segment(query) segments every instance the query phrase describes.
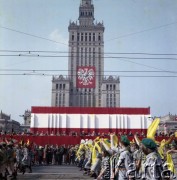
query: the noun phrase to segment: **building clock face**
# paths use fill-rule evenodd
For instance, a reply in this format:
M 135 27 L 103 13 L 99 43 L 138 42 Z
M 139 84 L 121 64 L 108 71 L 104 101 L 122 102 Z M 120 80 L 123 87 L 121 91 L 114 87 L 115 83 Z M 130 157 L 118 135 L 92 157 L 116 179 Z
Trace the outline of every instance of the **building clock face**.
M 95 67 L 90 66 L 86 67 L 87 66 L 81 67 L 81 66 L 77 68 L 77 87 L 80 88 L 94 88 L 95 86 Z

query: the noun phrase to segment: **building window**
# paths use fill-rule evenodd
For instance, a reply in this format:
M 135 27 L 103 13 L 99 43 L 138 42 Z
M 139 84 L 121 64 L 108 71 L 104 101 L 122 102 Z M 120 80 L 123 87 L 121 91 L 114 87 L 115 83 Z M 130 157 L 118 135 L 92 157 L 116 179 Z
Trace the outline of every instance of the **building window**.
M 58 89 L 58 84 L 56 84 L 56 89 Z
M 93 33 L 93 41 L 95 41 L 95 33 Z
M 83 56 L 81 56 L 81 67 L 83 64 Z
M 87 41 L 87 33 L 85 33 L 85 41 Z
M 83 41 L 83 33 L 81 33 L 81 41 Z
M 89 33 L 89 41 L 91 41 L 91 33 Z
M 77 41 L 81 40 L 80 39 L 80 35 L 81 34 L 77 33 Z
M 74 41 L 74 35 L 72 35 L 72 41 Z
M 101 37 L 99 32 L 98 40 L 101 41 Z
M 91 55 L 89 55 L 89 66 L 91 66 Z

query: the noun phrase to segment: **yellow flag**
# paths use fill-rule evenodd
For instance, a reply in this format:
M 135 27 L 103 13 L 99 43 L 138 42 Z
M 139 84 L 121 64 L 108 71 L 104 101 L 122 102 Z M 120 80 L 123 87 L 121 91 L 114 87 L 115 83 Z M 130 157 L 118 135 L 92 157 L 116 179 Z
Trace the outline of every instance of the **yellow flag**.
M 108 146 L 109 149 L 111 147 L 111 143 L 109 139 L 105 138 L 103 139 L 104 143 Z
M 175 137 L 177 137 L 177 132 L 175 132 Z
M 154 120 L 148 128 L 147 133 L 147 138 L 152 138 L 150 139 L 155 140 L 154 136 L 155 136 L 156 131 L 160 122 L 160 118 L 155 118 Z
M 160 146 L 164 148 L 165 144 L 166 146 L 166 141 L 167 140 L 163 139 L 160 144 Z
M 118 144 L 118 137 L 115 135 L 113 135 L 113 143 L 116 148 Z
M 160 145 L 158 149 L 158 151 L 162 158 L 164 158 L 164 149 L 165 145 L 166 145 L 170 144 L 173 139 L 173 136 L 172 136 L 167 140 L 163 139 L 160 143 Z
M 164 158 L 164 147 L 166 143 L 165 139 L 163 139 L 160 143 L 160 145 L 158 149 L 159 155 L 160 153 L 161 158 Z
M 98 138 L 97 136 L 94 140 L 94 142 L 98 142 L 100 139 L 99 135 Z
M 77 157 L 79 157 L 81 152 L 84 148 L 84 144 L 80 144 L 79 148 L 76 154 Z
M 172 159 L 171 154 L 167 153 L 167 162 L 168 170 L 169 170 L 174 173 L 175 173 L 175 171 L 174 164 Z
M 93 149 L 93 145 L 92 144 L 88 144 L 88 146 L 91 152 Z
M 94 145 L 92 152 L 92 165 L 95 164 L 96 160 L 96 146 Z
M 97 149 L 100 154 L 101 152 L 101 148 L 98 144 L 98 143 L 95 142 L 95 146 Z
M 101 149 L 97 142 L 95 142 L 95 143 L 92 150 L 92 165 L 95 164 L 97 157 L 97 149 L 99 153 L 101 153 Z

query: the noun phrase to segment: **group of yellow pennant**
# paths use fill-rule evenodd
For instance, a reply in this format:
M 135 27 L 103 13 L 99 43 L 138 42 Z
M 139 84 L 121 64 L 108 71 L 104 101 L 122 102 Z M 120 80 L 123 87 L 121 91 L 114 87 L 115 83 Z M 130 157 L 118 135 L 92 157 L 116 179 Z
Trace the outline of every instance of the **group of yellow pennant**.
M 110 148 L 111 147 L 111 143 L 109 139 L 108 138 L 104 138 L 98 137 L 97 138 L 93 140 L 95 142 L 93 143 L 91 139 L 85 142 L 86 143 L 81 143 L 77 152 L 77 157 L 81 156 L 83 152 L 82 149 L 86 150 L 89 148 L 92 153 L 92 164 L 94 164 L 97 158 L 97 150 L 100 154 L 101 152 L 101 148 L 99 144 L 101 141 L 105 145 Z M 164 151 L 165 145 L 168 145 L 173 140 L 174 136 L 168 137 L 170 138 L 167 140 L 163 139 L 160 143 L 156 140 L 155 139 L 155 135 L 161 119 L 157 118 L 153 120 L 153 121 L 148 128 L 146 137 L 151 139 L 154 140 L 158 146 L 158 151 L 162 159 L 164 158 Z M 168 168 L 171 172 L 176 173 L 175 170 L 174 165 L 171 154 L 167 153 L 166 155 L 167 155 L 166 160 Z M 114 147 L 117 147 L 118 143 L 118 138 L 114 133 L 113 138 L 113 143 Z M 134 138 L 137 144 L 140 145 L 141 141 L 136 135 Z M 177 133 L 175 133 L 175 137 L 177 137 Z
M 148 128 L 147 134 L 147 138 L 150 138 L 156 142 L 156 144 L 160 145 L 159 146 L 158 151 L 162 159 L 163 157 L 164 159 L 164 151 L 165 145 L 166 145 L 170 144 L 172 140 L 173 140 L 174 136 L 169 137 L 169 139 L 167 140 L 163 139 L 161 142 L 156 141 L 155 138 L 155 134 L 160 122 L 160 119 L 158 118 L 156 118 L 151 124 Z M 169 152 L 168 154 L 167 152 L 166 157 L 167 155 L 166 160 L 168 168 L 171 172 L 176 173 L 175 170 L 174 165 L 171 154 Z M 173 134 L 175 135 L 176 138 L 177 137 L 177 133 Z

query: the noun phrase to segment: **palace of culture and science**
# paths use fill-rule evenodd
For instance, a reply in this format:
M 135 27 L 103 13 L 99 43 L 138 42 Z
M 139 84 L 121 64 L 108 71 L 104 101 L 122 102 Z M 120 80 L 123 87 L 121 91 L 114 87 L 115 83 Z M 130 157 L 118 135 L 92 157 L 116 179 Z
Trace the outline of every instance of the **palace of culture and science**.
M 68 77 L 64 77 L 63 75 L 53 76 L 52 83 L 52 106 L 55 107 L 120 107 L 120 82 L 118 76 L 117 78 L 110 76 L 104 77 L 104 32 L 105 28 L 102 22 L 96 23 L 94 21 L 94 6 L 92 0 L 81 0 L 79 11 L 79 15 L 78 22 L 70 22 L 68 29 L 69 33 L 69 43 L 68 66 Z

